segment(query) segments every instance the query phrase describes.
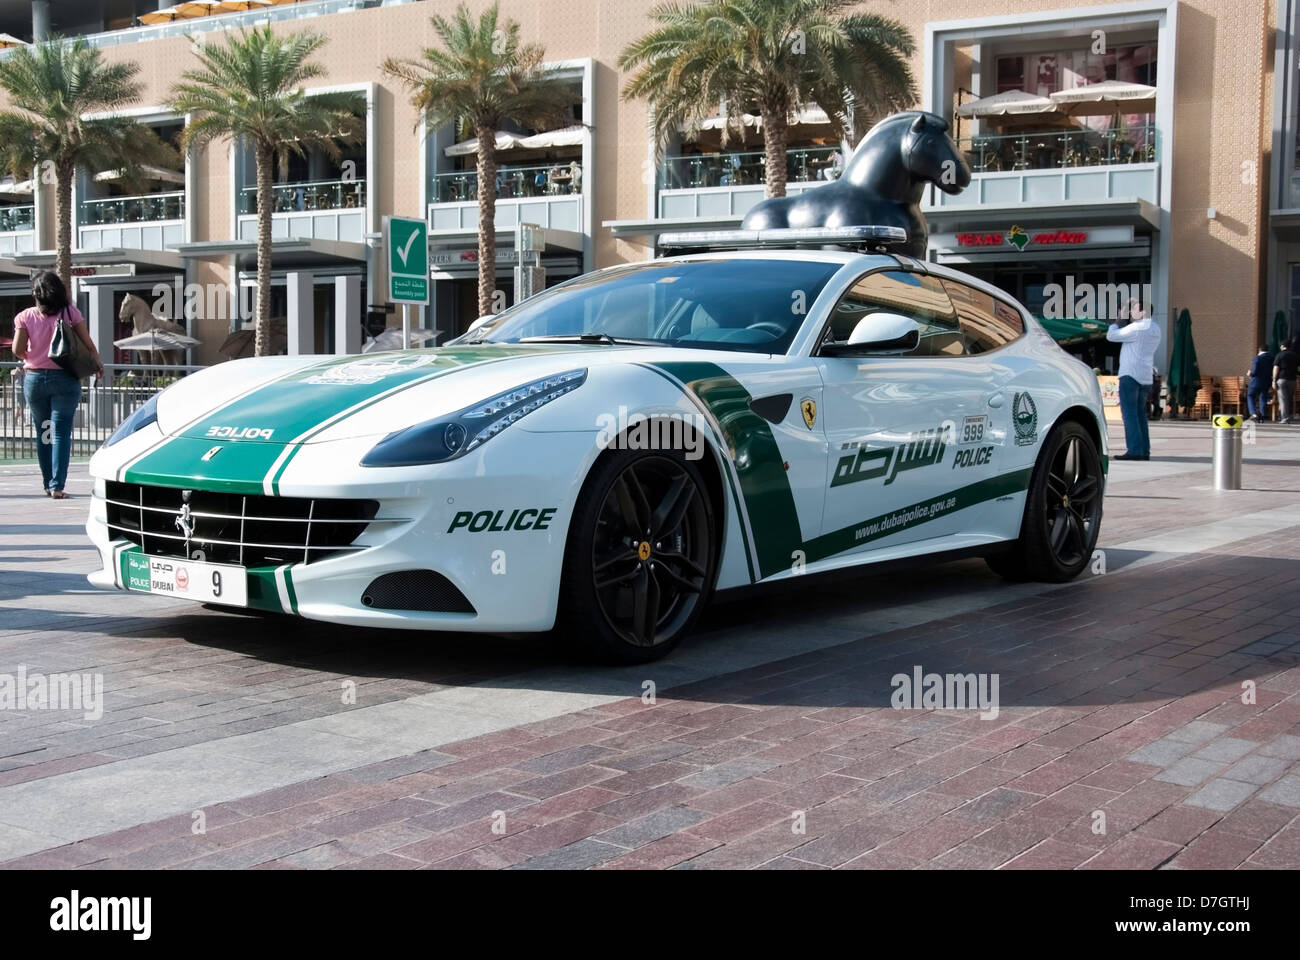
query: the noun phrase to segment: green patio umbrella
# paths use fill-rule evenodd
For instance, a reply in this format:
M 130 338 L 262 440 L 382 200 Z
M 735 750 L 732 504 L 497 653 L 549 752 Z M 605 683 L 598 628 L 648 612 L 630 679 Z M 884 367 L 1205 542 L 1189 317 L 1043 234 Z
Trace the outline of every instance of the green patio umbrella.
M 1281 343 L 1289 337 L 1290 333 L 1285 313 L 1279 310 L 1275 314 L 1269 339 L 1269 351 L 1275 356 L 1280 351 Z
M 1177 320 L 1167 381 L 1168 395 L 1171 405 L 1183 410 L 1190 408 L 1194 403 L 1200 384 L 1200 375 L 1192 333 L 1190 312 L 1184 308 L 1180 313 Z
M 1105 339 L 1108 325 L 1104 322 L 1087 318 L 1053 318 L 1037 316 L 1039 322 L 1058 344 L 1063 346 L 1076 345 L 1099 339 Z

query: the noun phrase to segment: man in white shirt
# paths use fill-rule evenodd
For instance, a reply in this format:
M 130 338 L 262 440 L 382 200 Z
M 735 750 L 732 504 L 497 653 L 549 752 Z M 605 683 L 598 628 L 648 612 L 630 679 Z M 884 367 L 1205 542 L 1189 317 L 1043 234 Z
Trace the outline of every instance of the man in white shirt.
M 1113 459 L 1146 461 L 1150 459 L 1150 448 L 1147 403 L 1153 380 L 1154 358 L 1161 339 L 1160 330 L 1139 301 L 1133 299 L 1121 311 L 1120 323 L 1110 325 L 1107 334 L 1108 341 L 1121 343 L 1119 371 L 1119 394 L 1127 451 Z

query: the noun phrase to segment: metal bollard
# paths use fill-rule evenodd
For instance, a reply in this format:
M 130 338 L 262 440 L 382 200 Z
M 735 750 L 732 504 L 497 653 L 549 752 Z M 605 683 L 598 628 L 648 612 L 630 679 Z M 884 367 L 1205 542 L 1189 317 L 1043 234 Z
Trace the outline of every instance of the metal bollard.
M 1238 415 L 1214 415 L 1213 420 L 1213 453 L 1212 457 L 1214 484 L 1214 490 L 1240 490 L 1242 481 L 1242 459 L 1243 419 Z

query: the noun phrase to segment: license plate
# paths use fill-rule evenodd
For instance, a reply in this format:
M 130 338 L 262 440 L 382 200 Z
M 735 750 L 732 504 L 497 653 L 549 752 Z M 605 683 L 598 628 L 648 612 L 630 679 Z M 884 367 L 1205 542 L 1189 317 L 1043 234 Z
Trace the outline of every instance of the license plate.
M 247 574 L 242 566 L 215 564 L 181 558 L 153 557 L 137 554 L 125 554 L 122 580 L 128 589 L 203 602 L 210 602 L 242 607 L 247 605 Z

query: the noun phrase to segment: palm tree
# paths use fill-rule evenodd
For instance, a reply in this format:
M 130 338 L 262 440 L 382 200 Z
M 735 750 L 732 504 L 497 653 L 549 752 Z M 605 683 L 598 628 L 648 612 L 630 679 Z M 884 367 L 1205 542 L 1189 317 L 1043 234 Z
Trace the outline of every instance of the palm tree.
M 304 84 L 325 74 L 324 68 L 311 60 L 326 42 L 324 38 L 309 32 L 279 36 L 268 26 L 231 35 L 222 43 L 193 44 L 193 50 L 201 65 L 184 73 L 172 90 L 170 108 L 191 117 L 181 141 L 185 147 L 203 147 L 219 139 L 244 143 L 253 153 L 256 169 L 257 197 L 257 312 L 255 328 L 255 354 L 266 355 L 270 342 L 270 309 L 274 171 L 286 177 L 289 158 L 318 148 L 337 162 L 341 145 L 361 141 L 366 104 L 364 95 L 358 92 L 306 93 Z
M 139 99 L 138 65 L 131 63 L 110 64 L 83 39 L 64 41 L 55 38 L 13 51 L 0 65 L 0 87 L 7 95 L 11 108 L 0 113 L 0 162 L 17 181 L 30 178 L 37 167 L 44 183 L 54 182 L 56 222 L 56 272 L 66 284 L 70 284 L 72 239 L 72 186 L 77 167 L 98 171 L 121 168 L 125 182 L 138 184 L 140 163 L 168 164 L 176 162 L 178 154 L 150 128 L 131 118 L 105 115 L 128 107 Z
M 909 63 L 915 44 L 905 24 L 879 15 L 845 12 L 859 0 L 703 0 L 697 3 L 667 2 L 651 10 L 650 17 L 659 26 L 627 47 L 619 59 L 620 68 L 635 71 L 623 89 L 624 99 L 646 99 L 651 105 L 656 143 L 662 148 L 680 128 L 692 139 L 720 102 L 726 104 L 731 118 L 754 107 L 761 118 L 765 152 L 766 195 L 785 196 L 788 119 L 793 111 L 812 103 L 824 109 L 838 138 L 851 134 L 850 109 L 859 121 L 910 107 L 918 99 Z M 724 143 L 736 133 L 731 122 L 723 131 Z
M 450 19 L 437 14 L 430 20 L 441 45 L 425 49 L 419 59 L 387 59 L 382 70 L 412 89 L 411 103 L 419 110 L 429 132 L 453 123 L 462 136 L 471 132 L 477 140 L 476 163 L 479 224 L 478 231 L 479 316 L 492 313 L 495 278 L 496 134 L 504 120 L 530 129 L 562 124 L 569 118 L 573 94 L 553 70 L 544 67 L 544 48 L 521 42 L 519 23 L 500 19 L 496 3 L 475 19 L 463 2 Z

